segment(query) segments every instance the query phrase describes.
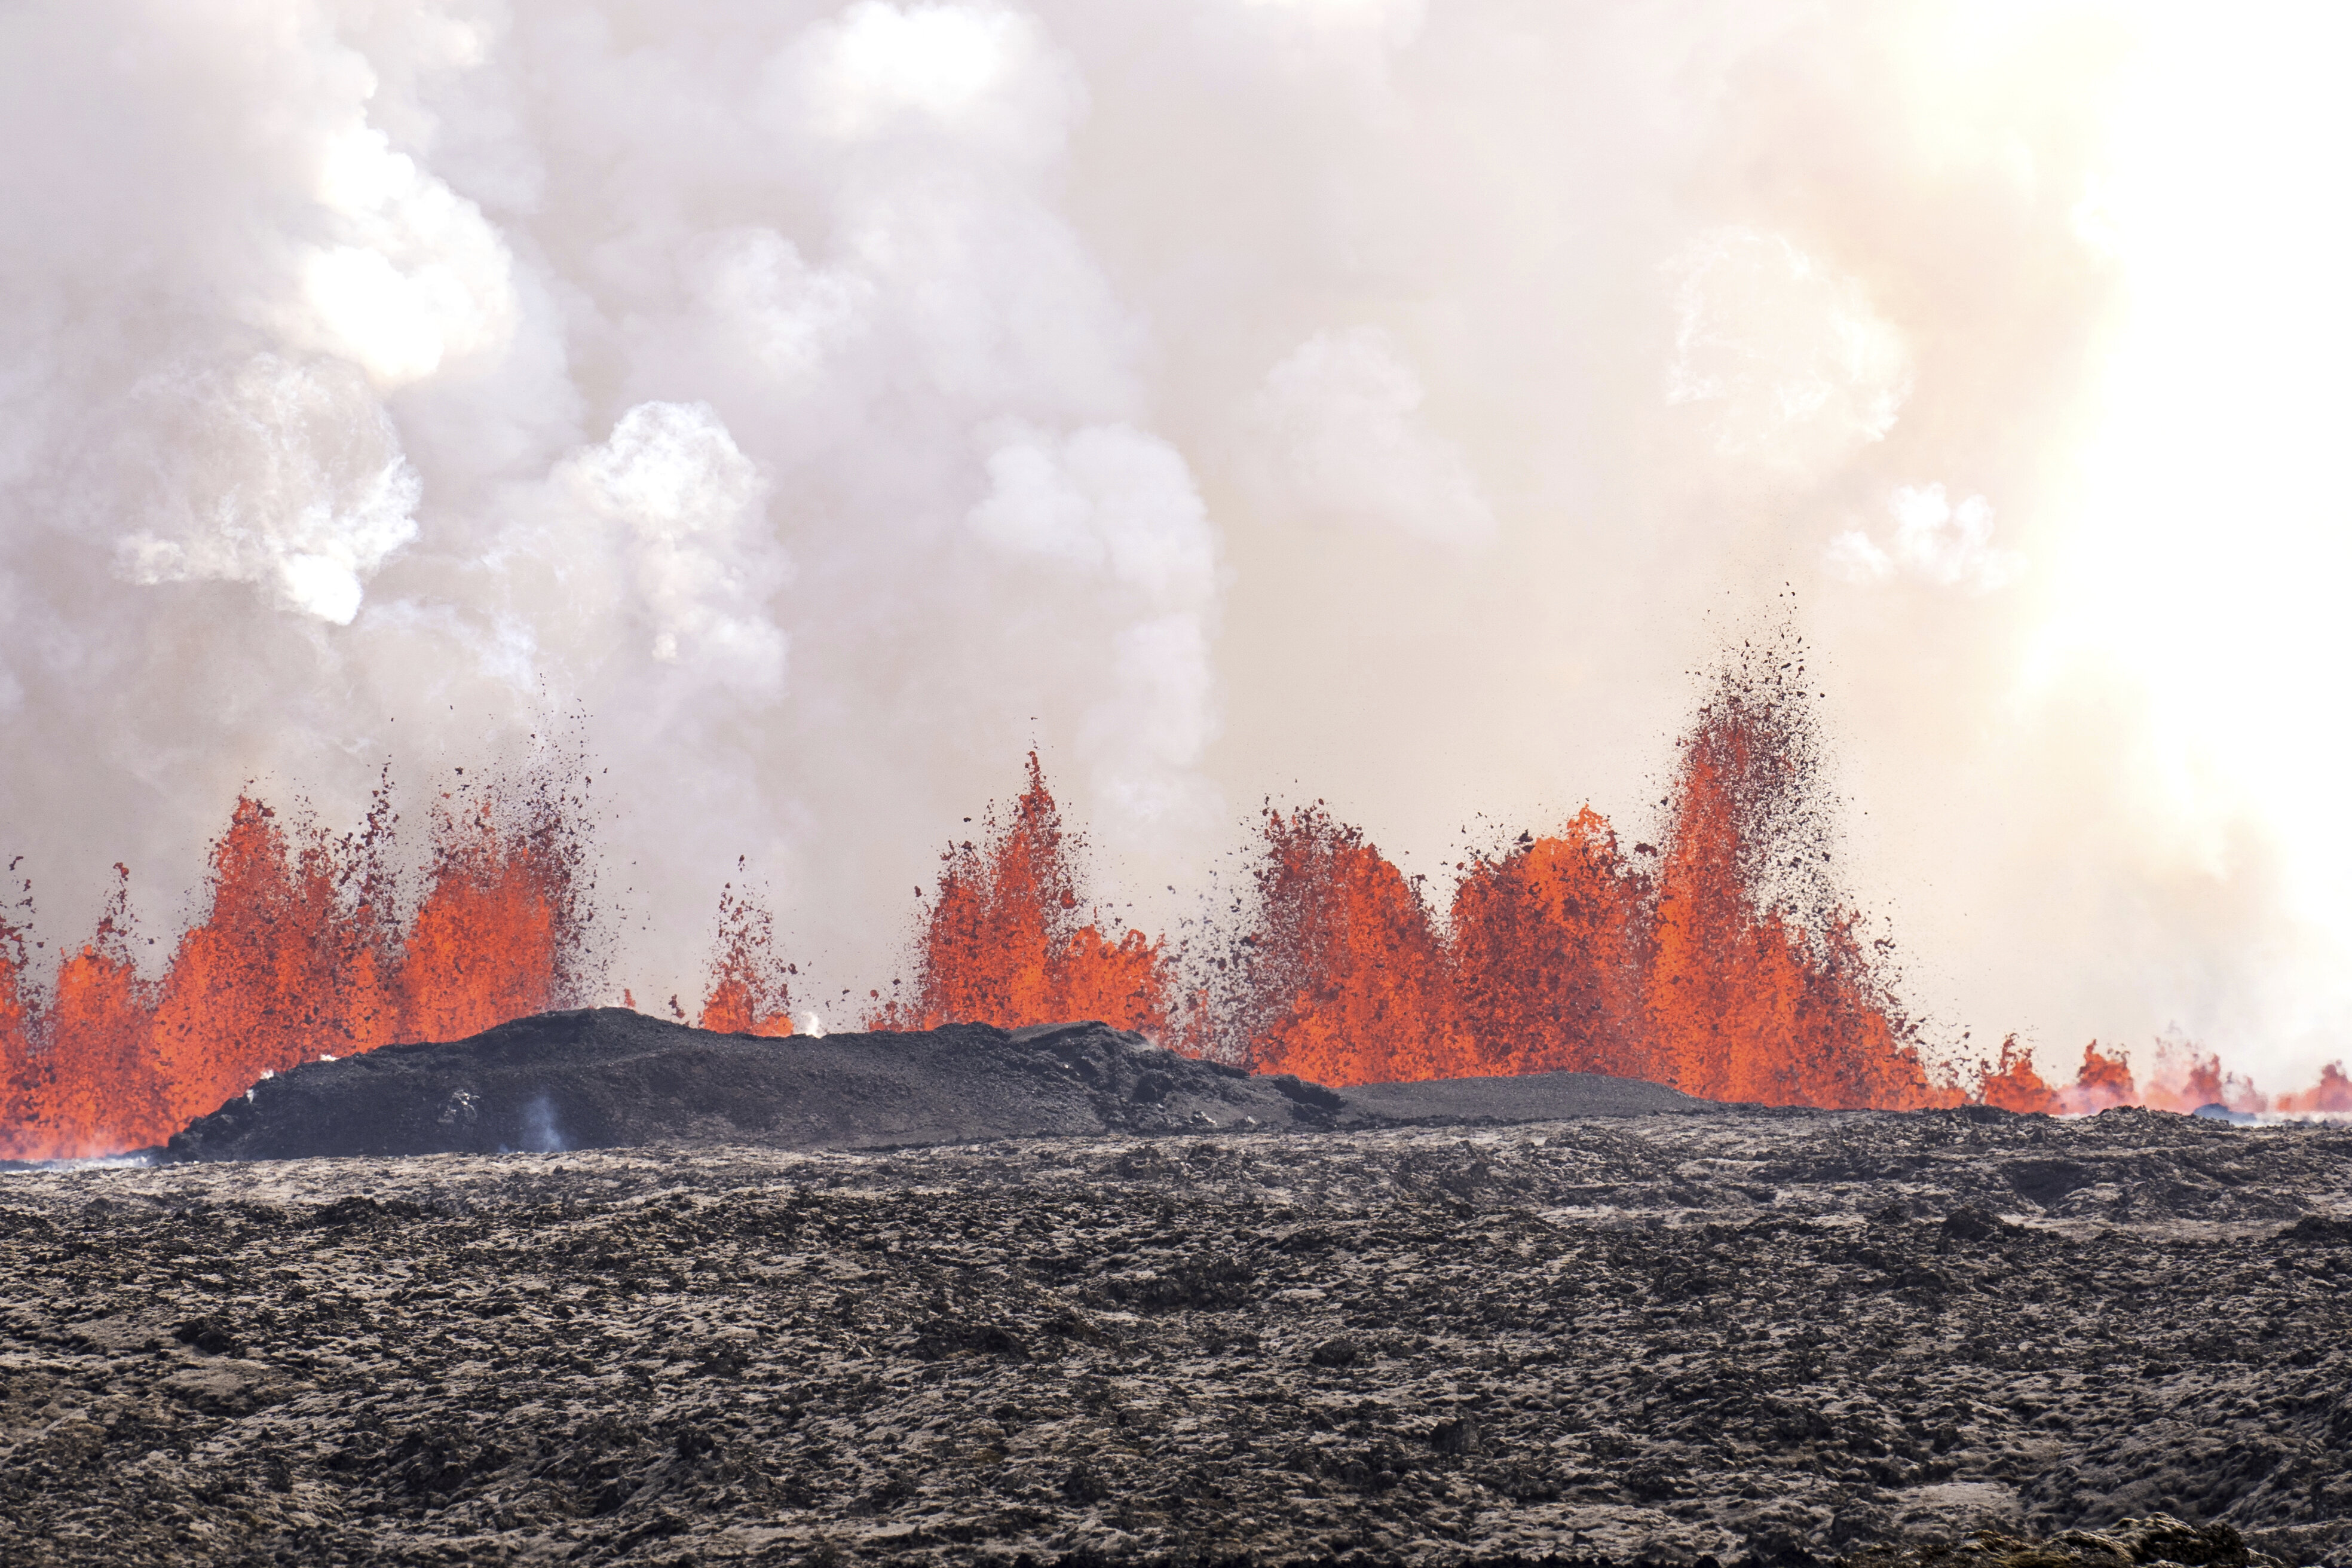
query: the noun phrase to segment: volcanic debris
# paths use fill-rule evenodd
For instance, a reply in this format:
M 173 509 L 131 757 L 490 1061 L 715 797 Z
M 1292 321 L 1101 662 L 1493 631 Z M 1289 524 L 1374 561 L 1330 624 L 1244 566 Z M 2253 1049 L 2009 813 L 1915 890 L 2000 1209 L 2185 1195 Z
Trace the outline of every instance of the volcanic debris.
M 0 1185 L 0 1560 L 13 1564 L 229 1562 L 1453 1563 L 1548 1561 L 1785 1567 L 1859 1555 L 1874 1568 L 2119 1568 L 2123 1563 L 2352 1564 L 2352 1130 L 2324 1126 L 2243 1127 L 2131 1110 L 2072 1123 L 1979 1110 L 1901 1114 L 1731 1110 L 1483 1127 L 1101 1133 L 880 1152 L 712 1147 L 194 1163 L 16 1174 Z

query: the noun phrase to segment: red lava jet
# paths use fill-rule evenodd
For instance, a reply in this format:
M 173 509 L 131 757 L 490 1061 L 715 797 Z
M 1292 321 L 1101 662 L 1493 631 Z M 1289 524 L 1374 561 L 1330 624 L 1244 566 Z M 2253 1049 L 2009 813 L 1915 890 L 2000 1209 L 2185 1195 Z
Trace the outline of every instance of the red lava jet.
M 718 936 L 709 967 L 709 990 L 696 1023 L 701 1029 L 783 1037 L 794 1033 L 790 981 L 797 967 L 784 961 L 775 943 L 772 915 L 748 892 L 729 885 L 722 889 L 719 906 Z
M 1625 847 L 1608 820 L 1587 805 L 1552 836 L 1524 833 L 1501 852 L 1465 861 L 1443 927 L 1415 881 L 1320 805 L 1262 813 L 1253 906 L 1241 929 L 1173 953 L 1165 941 L 1076 923 L 1084 882 L 1034 755 L 1024 793 L 979 844 L 955 846 L 917 947 L 913 1001 L 883 1005 L 867 1022 L 881 1028 L 1088 1016 L 1148 1033 L 1178 1049 L 1338 1085 L 1574 1070 L 1643 1079 L 1706 1098 L 1780 1105 L 1911 1110 L 1977 1102 L 2013 1110 L 2078 1114 L 2125 1103 L 2186 1111 L 2216 1102 L 2242 1110 L 2352 1110 L 2352 1083 L 2332 1064 L 2313 1089 L 2266 1100 L 2211 1055 L 2172 1047 L 2141 1084 L 2123 1051 L 2088 1046 L 2074 1083 L 2053 1087 L 2013 1036 L 1992 1062 L 1934 1062 L 1898 1002 L 1877 944 L 1866 947 L 1827 874 L 1837 824 L 1820 786 L 1822 742 L 1807 700 L 1801 651 L 1792 638 L 1743 650 L 1728 661 L 1680 745 L 1663 845 Z
M 1443 931 L 1419 889 L 1360 833 L 1318 806 L 1264 812 L 1253 916 L 1214 955 L 1184 955 L 1210 975 L 1169 1044 L 1332 1085 L 1566 1070 L 1643 1078 L 1711 1099 L 1891 1110 L 1954 1105 L 1969 1098 L 1955 1078 L 1934 1070 L 1817 870 L 1832 827 L 1817 790 L 1820 743 L 1797 685 L 1801 667 L 1758 654 L 1727 670 L 1683 742 L 1664 846 L 1624 851 L 1608 821 L 1587 806 L 1555 837 L 1524 834 L 1503 853 L 1465 863 Z M 919 952 L 917 1017 L 1010 1023 L 1045 1016 L 1024 977 L 1049 973 L 1068 940 L 1053 934 L 1054 905 L 1076 906 L 1076 878 L 1053 863 L 1059 822 L 1033 757 L 1029 790 L 985 849 L 961 846 Z M 1119 997 L 1133 1028 L 1178 1015 L 1177 996 L 1145 989 Z M 984 888 L 985 920 L 949 912 L 952 898 Z M 1119 951 L 1162 952 L 1129 931 Z
M 1829 879 L 1835 816 L 1820 787 L 1822 745 L 1792 638 L 1734 656 L 1679 743 L 1661 844 L 1631 846 L 1589 805 L 1549 836 L 1526 832 L 1495 852 L 1465 859 L 1444 917 L 1365 835 L 1317 805 L 1262 813 L 1250 900 L 1238 928 L 1178 946 L 1099 918 L 1086 895 L 1084 840 L 1066 827 L 1034 752 L 1021 795 L 987 814 L 980 840 L 951 844 L 914 941 L 911 980 L 861 1021 L 878 1029 L 1097 1019 L 1187 1052 L 1332 1085 L 1570 1070 L 1643 1079 L 1710 1100 L 1902 1110 L 1976 1102 L 2013 1110 L 2080 1114 L 2126 1103 L 2172 1110 L 2352 1111 L 2352 1081 L 2333 1063 L 2311 1089 L 2266 1099 L 2209 1051 L 2161 1044 L 2144 1080 L 2122 1049 L 2088 1045 L 2070 1083 L 2052 1083 L 2012 1036 L 1990 1062 L 1937 1060 L 1900 1006 L 1884 960 Z M 156 1144 L 269 1073 L 398 1041 L 451 1040 L 585 996 L 590 904 L 577 800 L 541 780 L 456 786 L 436 800 L 420 897 L 404 907 L 391 866 L 393 818 L 383 790 L 360 833 L 338 838 L 244 797 L 213 851 L 205 912 L 182 934 L 160 980 L 139 975 L 122 885 L 92 933 L 37 986 L 27 925 L 0 918 L 0 1158 L 89 1157 Z M 766 909 L 733 883 L 722 891 L 700 1026 L 773 1037 L 793 1034 L 791 979 Z
M 927 1028 L 949 1022 L 984 1022 L 1008 1026 L 1086 1017 L 1162 1037 L 1169 1033 L 1175 986 L 1164 941 L 1149 941 L 1138 931 L 1108 935 L 1099 918 L 1079 922 L 1084 842 L 1066 829 L 1032 752 L 1025 791 L 1003 816 L 992 806 L 986 816 L 985 848 L 965 840 L 944 850 L 937 891 L 918 940 L 915 982 L 910 994 L 881 1004 L 868 1023 L 878 1028 Z
M 36 1160 L 96 1156 L 155 1144 L 270 1073 L 399 1041 L 455 1039 L 566 1002 L 580 989 L 588 919 L 574 801 L 541 781 L 456 786 L 436 801 L 421 898 L 402 920 L 387 858 L 393 822 L 383 790 L 361 833 L 338 839 L 242 797 L 212 850 L 206 911 L 183 933 L 160 981 L 142 980 L 133 963 L 126 893 L 121 884 L 90 940 L 60 958 L 46 1000 L 31 994 L 25 929 L 0 925 L 0 1156 Z

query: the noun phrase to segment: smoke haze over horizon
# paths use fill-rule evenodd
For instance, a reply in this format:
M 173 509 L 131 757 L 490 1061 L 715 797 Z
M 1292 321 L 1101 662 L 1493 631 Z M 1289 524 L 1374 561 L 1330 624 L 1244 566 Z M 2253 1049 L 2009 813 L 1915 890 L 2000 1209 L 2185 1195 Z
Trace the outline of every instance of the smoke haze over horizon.
M 1555 827 L 1586 800 L 1638 834 L 1716 650 L 1790 614 L 1806 637 L 1852 822 L 1842 875 L 1892 933 L 1934 1039 L 2021 1033 L 2056 1070 L 2088 1041 L 2190 1037 L 2274 1090 L 2305 1083 L 2352 1037 L 2352 826 L 2336 803 L 2347 500 L 2330 458 L 2347 416 L 2344 221 L 2327 199 L 2352 129 L 2304 14 L 2056 5 L 1528 5 L 1499 0 L 1201 0 L 1140 8 L 1063 3 L 81 2 L 0 14 L 0 858 L 22 853 L 50 941 L 79 941 L 122 860 L 150 934 L 169 934 L 242 785 L 355 823 L 386 761 L 412 809 L 455 767 L 520 760 L 550 733 L 575 734 L 595 773 L 604 897 L 622 913 L 611 999 L 698 989 L 718 890 L 743 856 L 817 1005 L 887 982 L 940 846 L 1019 783 L 1032 744 L 1091 841 L 1105 901 L 1153 931 L 1197 914 L 1261 798 L 1326 799 L 1412 870 L 1444 875 L 1465 837 Z

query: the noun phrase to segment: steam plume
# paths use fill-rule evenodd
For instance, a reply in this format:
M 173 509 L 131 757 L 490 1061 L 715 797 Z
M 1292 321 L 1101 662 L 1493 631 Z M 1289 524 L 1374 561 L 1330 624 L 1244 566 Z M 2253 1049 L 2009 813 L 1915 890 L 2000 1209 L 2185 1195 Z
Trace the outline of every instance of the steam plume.
M 1709 650 L 1757 604 L 1794 583 L 1844 762 L 1861 896 L 1895 917 L 1931 1018 L 2074 1048 L 2178 1028 L 2282 1083 L 2338 1053 L 2345 922 L 2291 866 L 2343 859 L 2326 804 L 2266 778 L 2310 775 L 2325 749 L 2241 731 L 2154 636 L 2107 637 L 2140 566 L 2116 518 L 2148 519 L 2195 414 L 2111 395 L 2109 355 L 2147 372 L 2184 276 L 2147 266 L 2146 84 L 2193 68 L 2165 13 L 2085 7 L 1419 5 L 1413 0 L 1201 0 L 1140 8 L 961 0 L 179 4 L 37 0 L 0 16 L 0 822 L 60 937 L 93 929 L 118 859 L 152 921 L 168 925 L 248 780 L 357 823 L 386 758 L 415 805 L 447 767 L 527 753 L 575 715 L 606 806 L 604 888 L 629 911 L 613 974 L 648 996 L 699 988 L 713 894 L 746 856 L 817 999 L 885 977 L 939 841 L 1041 749 L 1136 924 L 1169 926 L 1263 795 L 1320 796 L 1387 845 L 1448 865 L 1472 811 L 1549 825 L 1588 799 L 1636 834 Z M 2211 422 L 2259 473 L 2264 517 L 2343 503 L 2274 434 L 2332 426 Z M 2218 47 L 2215 81 L 2259 104 L 2276 16 Z M 2258 116 L 2246 157 L 2284 168 L 2296 138 Z M 2183 596 L 2159 612 L 2242 673 Z M 2270 550 L 2292 575 L 2326 553 L 2273 528 Z M 2341 310 L 2305 322 L 2340 349 Z

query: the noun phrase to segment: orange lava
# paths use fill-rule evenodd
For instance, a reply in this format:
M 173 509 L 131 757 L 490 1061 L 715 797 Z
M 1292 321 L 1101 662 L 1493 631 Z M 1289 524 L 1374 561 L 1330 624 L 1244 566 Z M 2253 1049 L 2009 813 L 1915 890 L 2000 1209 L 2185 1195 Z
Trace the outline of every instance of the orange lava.
M 2219 1055 L 2170 1039 L 2158 1041 L 2153 1053 L 2155 1067 L 2145 1080 L 2135 1079 L 2127 1053 L 2116 1048 L 2101 1053 L 2095 1042 L 2087 1047 L 2074 1084 L 2056 1093 L 2051 1109 L 2070 1113 L 2093 1113 L 2114 1106 L 2135 1105 L 2184 1113 L 2217 1104 L 2233 1111 L 2352 1110 L 2352 1102 L 2340 1107 L 2327 1105 L 2329 1082 L 2342 1080 L 2340 1063 L 2323 1068 L 2321 1081 L 2313 1089 L 2270 1099 L 2240 1075 L 2223 1070 Z
M 1959 1103 L 1962 1089 L 1930 1074 L 1905 1021 L 1855 941 L 1851 913 L 1773 902 L 1788 879 L 1764 874 L 1781 856 L 1808 849 L 1811 736 L 1767 673 L 1727 678 L 1685 742 L 1664 851 L 1637 844 L 1630 860 L 1610 824 L 1588 805 L 1554 837 L 1524 834 L 1502 854 L 1465 863 L 1443 934 L 1416 888 L 1359 832 L 1318 809 L 1266 813 L 1255 918 L 1229 958 L 1243 1025 L 1228 1051 L 1258 1071 L 1290 1072 L 1332 1084 L 1567 1070 L 1644 1078 L 1710 1098 L 1776 1104 L 1904 1108 Z
M 154 1003 L 152 1024 L 169 1128 L 173 1128 L 244 1091 L 262 1071 L 280 1072 L 320 1056 L 364 1051 L 397 1037 L 400 1002 L 388 984 L 394 967 L 372 902 L 345 903 L 345 867 L 337 847 L 316 835 L 294 848 L 271 808 L 241 797 L 212 855 L 210 912 L 183 936 Z
M 1451 954 L 1461 1024 L 1471 1038 L 1488 1043 L 1486 1058 L 1498 1073 L 1650 1069 L 1651 1030 L 1642 977 L 1649 882 L 1629 863 L 1606 819 L 1587 806 L 1555 837 L 1523 834 L 1505 855 L 1469 863 L 1451 901 Z
M 37 1062 L 36 1027 L 38 1020 L 33 1001 L 24 994 L 23 977 L 28 965 L 27 930 L 23 924 L 0 914 L 0 1158 L 16 1152 L 16 1131 L 32 1121 L 35 1106 L 31 1091 Z
M 2118 1048 L 2101 1053 L 2095 1041 L 2087 1044 L 2073 1086 L 2060 1093 L 2058 1109 L 2076 1114 L 2090 1113 L 2117 1106 L 2138 1103 L 2138 1094 L 2129 1066 L 2128 1053 Z
M 362 835 L 337 841 L 312 828 L 290 834 L 269 806 L 241 796 L 212 853 L 206 910 L 181 937 L 160 980 L 142 980 L 132 962 L 126 891 L 120 886 L 92 940 L 60 962 L 46 1004 L 29 994 L 23 931 L 0 922 L 0 1062 L 9 1073 L 0 1155 L 22 1159 L 82 1158 L 154 1144 L 272 1072 L 397 1041 L 458 1038 L 563 1002 L 577 989 L 584 931 L 580 845 L 557 797 L 526 785 L 445 795 L 435 814 L 425 893 L 404 926 L 394 915 L 392 881 L 381 860 L 392 822 L 381 791 Z
M 59 963 L 50 1007 L 37 1019 L 37 1037 L 45 1048 L 36 1051 L 26 1098 L 37 1114 L 77 1152 L 138 1146 L 150 1130 L 169 1121 L 152 1025 L 152 988 L 141 982 L 131 954 L 125 868 L 117 865 L 118 885 L 91 941 Z
M 1652 1039 L 1627 1065 L 1647 1065 L 1644 1076 L 1704 1098 L 1777 1105 L 1905 1109 L 1956 1104 L 1965 1098 L 1956 1086 L 1932 1081 L 1907 1026 L 1853 936 L 1853 913 L 1820 902 L 1801 877 L 1784 891 L 1818 907 L 1781 900 L 1783 862 L 1807 872 L 1824 855 L 1813 833 L 1811 737 L 1778 670 L 1727 675 L 1684 746 L 1670 827 L 1648 919 L 1652 931 L 1644 987 Z
M 2034 1068 L 2030 1048 L 2021 1048 L 2014 1034 L 2004 1038 L 1997 1063 L 1986 1064 L 1981 1071 L 1979 1099 L 1985 1105 L 2018 1112 L 2050 1113 L 2059 1109 L 2058 1095 Z
M 1079 921 L 1083 842 L 1066 828 L 1034 752 L 1027 763 L 1027 786 L 1004 816 L 990 808 L 984 847 L 965 841 L 944 851 L 938 889 L 917 940 L 912 994 L 881 1004 L 869 1022 L 877 1027 L 916 1030 L 951 1022 L 980 1022 L 1009 1026 L 1086 1017 L 1160 1037 L 1170 1030 L 1172 984 L 1164 944 L 1130 930 L 1111 937 L 1097 921 Z
M 570 864 L 557 820 L 532 824 L 520 831 L 495 821 L 490 802 L 469 812 L 445 816 L 438 828 L 428 890 L 411 923 L 396 971 L 399 1039 L 450 1040 L 467 1037 L 504 1021 L 541 1012 L 557 1004 L 575 934 L 571 925 Z
M 1465 858 L 1444 913 L 1361 832 L 1317 805 L 1264 811 L 1243 926 L 1181 947 L 1095 916 L 1084 887 L 1084 843 L 1065 824 L 1033 752 L 1023 793 L 971 841 L 950 845 L 914 937 L 912 983 L 864 1020 L 883 1029 L 1099 1019 L 1192 1054 L 1336 1084 L 1580 1070 L 1646 1079 L 1708 1098 L 1780 1105 L 1910 1109 L 1977 1102 L 2012 1110 L 2085 1115 L 2116 1106 L 2352 1113 L 2352 1079 L 2334 1062 L 2312 1088 L 2267 1099 L 2208 1050 L 2160 1040 L 2143 1079 L 2123 1049 L 2088 1045 L 2069 1082 L 2045 1078 L 2014 1035 L 1968 1074 L 1932 1064 L 1885 967 L 1828 878 L 1834 833 L 1796 649 L 1790 643 L 1736 655 L 1680 744 L 1660 844 L 1631 847 L 1589 805 L 1559 829 Z M 529 780 L 487 789 L 462 784 L 437 797 L 417 896 L 404 901 L 391 862 L 394 821 L 383 789 L 360 832 L 339 838 L 241 797 L 212 851 L 204 908 L 152 980 L 135 963 L 125 870 L 90 940 L 46 960 L 29 936 L 29 895 L 0 910 L 0 1158 L 84 1158 L 152 1144 L 273 1072 L 402 1040 L 454 1039 L 585 996 L 589 907 L 576 801 Z M 722 889 L 699 1025 L 719 1031 L 791 1036 L 794 966 L 782 961 L 769 910 L 732 883 Z
M 721 889 L 718 915 L 718 937 L 709 963 L 709 984 L 697 1023 L 701 1029 L 780 1037 L 794 1034 L 789 981 L 797 969 L 783 961 L 775 945 L 772 916 L 761 902 L 730 884 Z
M 1234 945 L 1232 969 L 1242 989 L 1241 1018 L 1246 1063 L 1255 1071 L 1289 1074 L 1336 1086 L 1461 1075 L 1472 1044 L 1461 1023 L 1452 965 L 1416 888 L 1354 828 L 1338 825 L 1318 805 L 1286 815 L 1269 808 L 1263 816 L 1264 858 L 1255 871 L 1259 904 L 1256 922 Z
M 2352 1112 L 2352 1078 L 2348 1078 L 2341 1061 L 2322 1066 L 2318 1082 L 2309 1090 L 2287 1092 L 2277 1097 L 2271 1109 L 2284 1112 Z
M 2237 1086 L 2225 1079 L 2217 1055 L 2192 1056 L 2187 1061 L 2164 1064 L 2172 1069 L 2169 1073 L 2161 1070 L 2140 1089 L 2139 1102 L 2153 1108 L 2188 1112 L 2208 1104 L 2229 1104 L 2232 1098 L 2243 1099 L 2242 1094 L 2232 1094 Z

